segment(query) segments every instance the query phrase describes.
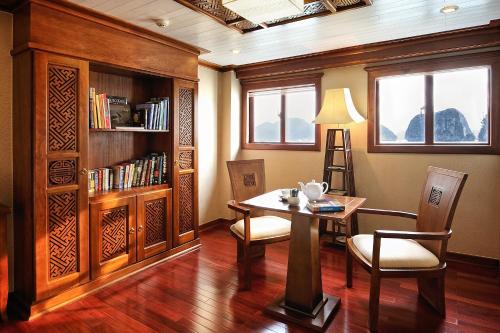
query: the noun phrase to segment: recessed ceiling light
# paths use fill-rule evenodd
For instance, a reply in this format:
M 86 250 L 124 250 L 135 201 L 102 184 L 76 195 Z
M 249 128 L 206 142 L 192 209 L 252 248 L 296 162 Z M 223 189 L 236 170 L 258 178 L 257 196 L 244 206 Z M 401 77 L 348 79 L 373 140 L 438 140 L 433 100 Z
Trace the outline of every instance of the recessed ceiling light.
M 166 28 L 170 25 L 170 21 L 166 19 L 158 19 L 154 20 L 156 25 L 160 28 Z
M 240 49 L 233 49 L 232 52 L 234 54 L 239 54 L 240 53 Z
M 446 14 L 452 13 L 457 11 L 459 8 L 459 6 L 455 5 L 444 5 L 440 10 L 441 13 Z

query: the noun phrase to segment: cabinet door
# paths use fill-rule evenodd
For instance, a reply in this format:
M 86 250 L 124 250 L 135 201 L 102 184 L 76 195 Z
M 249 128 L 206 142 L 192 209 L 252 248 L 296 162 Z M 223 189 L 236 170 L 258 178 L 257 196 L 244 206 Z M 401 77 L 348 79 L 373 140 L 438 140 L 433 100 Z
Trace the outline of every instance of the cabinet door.
M 132 196 L 90 204 L 91 218 L 90 224 L 91 234 L 91 239 L 90 246 L 91 257 L 92 279 L 120 269 L 128 265 L 136 262 L 136 197 Z
M 35 297 L 36 301 L 55 295 L 64 290 L 86 282 L 89 278 L 88 243 L 88 212 L 87 177 L 86 170 L 87 164 L 88 112 L 88 62 L 41 52 L 34 52 L 34 120 L 33 124 L 34 138 L 33 162 L 34 196 L 34 241 Z
M 179 80 L 174 80 L 174 125 L 173 156 L 174 160 L 173 171 L 173 197 L 174 220 L 173 237 L 174 247 L 192 240 L 198 238 L 198 183 L 197 160 L 197 139 L 196 135 L 197 119 L 197 83 L 189 81 Z
M 171 248 L 171 241 L 172 237 L 171 232 L 172 228 L 171 219 L 172 210 L 171 209 L 171 189 L 138 194 L 137 199 L 137 256 L 138 260 L 142 260 L 163 252 Z

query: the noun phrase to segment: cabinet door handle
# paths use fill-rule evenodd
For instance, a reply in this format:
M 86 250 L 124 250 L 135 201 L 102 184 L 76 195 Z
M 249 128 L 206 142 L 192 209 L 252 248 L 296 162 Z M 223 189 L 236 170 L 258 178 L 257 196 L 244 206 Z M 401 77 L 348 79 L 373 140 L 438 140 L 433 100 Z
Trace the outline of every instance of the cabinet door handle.
M 84 168 L 80 171 L 81 176 L 82 175 L 87 175 L 88 173 L 88 169 Z
M 132 234 L 136 231 L 135 230 L 132 226 L 132 228 L 130 228 L 129 233 Z
M 174 165 L 177 166 L 179 161 L 178 160 L 174 160 Z
M 143 226 L 141 225 L 139 225 L 138 230 L 138 232 L 142 232 L 143 228 Z

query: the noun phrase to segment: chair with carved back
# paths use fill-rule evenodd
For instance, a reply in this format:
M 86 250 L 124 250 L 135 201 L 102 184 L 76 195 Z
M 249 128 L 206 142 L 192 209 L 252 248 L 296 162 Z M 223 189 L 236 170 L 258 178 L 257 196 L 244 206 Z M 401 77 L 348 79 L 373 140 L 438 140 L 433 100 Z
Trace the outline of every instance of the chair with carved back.
M 347 230 L 346 267 L 346 283 L 348 288 L 352 288 L 352 257 L 371 274 L 369 306 L 369 328 L 373 331 L 377 330 L 380 288 L 380 279 L 384 277 L 417 278 L 419 295 L 431 305 L 441 316 L 445 317 L 445 280 L 447 243 L 452 234 L 451 226 L 455 210 L 468 174 L 434 167 L 428 167 L 427 174 L 427 179 L 421 195 L 418 214 L 399 211 L 382 210 L 365 208 L 358 209 L 358 213 L 373 214 L 402 217 L 416 220 L 416 232 L 381 230 L 376 230 L 373 235 L 363 234 L 352 236 L 349 224 Z
M 229 173 L 234 199 L 228 202 L 228 207 L 235 211 L 241 218 L 230 227 L 231 234 L 237 241 L 237 258 L 238 262 L 243 264 L 244 289 L 251 289 L 251 260 L 254 258 L 265 256 L 265 245 L 278 242 L 289 240 L 291 223 L 290 221 L 276 216 L 269 216 L 265 215 L 260 211 L 248 209 L 239 205 L 240 202 L 257 196 L 265 193 L 265 171 L 263 159 L 250 160 L 227 161 L 227 165 Z

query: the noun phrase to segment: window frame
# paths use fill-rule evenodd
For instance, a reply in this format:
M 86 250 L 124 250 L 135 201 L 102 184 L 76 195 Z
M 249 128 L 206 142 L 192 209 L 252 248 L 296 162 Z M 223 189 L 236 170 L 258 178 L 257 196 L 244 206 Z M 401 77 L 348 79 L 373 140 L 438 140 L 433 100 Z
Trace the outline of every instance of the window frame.
M 500 119 L 498 109 L 500 105 L 500 55 L 498 51 L 473 54 L 452 56 L 377 66 L 372 66 L 364 68 L 368 73 L 368 128 L 367 143 L 368 153 L 425 153 L 448 154 L 500 154 L 500 129 L 499 125 Z M 387 143 L 380 143 L 378 107 L 378 79 L 383 77 L 413 74 L 431 74 L 435 72 L 472 67 L 489 67 L 489 97 L 488 101 L 489 115 L 489 132 L 488 143 L 463 144 L 459 143 L 434 143 L 434 134 L 433 85 L 428 83 L 428 78 L 426 75 L 425 96 L 425 143 L 401 143 L 397 144 Z
M 297 86 L 310 85 L 314 85 L 316 92 L 316 115 L 319 113 L 321 105 L 321 79 L 324 73 L 307 74 L 290 76 L 280 76 L 269 78 L 263 78 L 244 80 L 241 81 L 242 92 L 241 111 L 241 145 L 242 149 L 266 150 L 284 150 L 307 151 L 321 151 L 321 125 L 315 125 L 314 143 L 285 143 L 286 135 L 284 128 L 286 127 L 286 105 L 283 111 L 284 101 L 284 94 L 281 94 L 282 112 L 280 113 L 281 133 L 281 142 L 277 143 L 269 142 L 262 143 L 258 142 L 252 142 L 253 134 L 253 120 L 251 116 L 253 111 L 250 105 L 249 94 L 251 92 L 266 89 L 282 89 Z

